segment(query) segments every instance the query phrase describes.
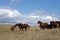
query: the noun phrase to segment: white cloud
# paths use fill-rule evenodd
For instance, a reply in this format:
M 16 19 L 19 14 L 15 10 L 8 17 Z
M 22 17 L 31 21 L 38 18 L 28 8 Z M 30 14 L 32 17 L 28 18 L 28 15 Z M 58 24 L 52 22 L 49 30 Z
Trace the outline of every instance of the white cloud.
M 15 22 L 16 24 L 17 20 L 19 20 L 22 16 L 22 14 L 16 10 L 8 9 L 0 9 L 0 23 L 11 23 Z
M 54 17 L 47 14 L 46 16 L 46 14 L 47 12 L 43 10 L 39 10 L 32 13 L 28 15 L 24 15 L 16 10 L 14 10 L 6 8 L 4 9 L 5 8 L 1 9 L 0 7 L 0 23 L 27 23 L 31 25 L 37 25 L 37 21 L 40 20 L 41 21 L 48 22 L 52 20 L 58 20 L 57 17 Z
M 57 18 L 50 16 L 46 16 L 45 20 L 46 19 L 51 21 L 54 20 L 59 20 Z
M 50 16 L 47 16 L 46 19 L 50 19 L 50 20 L 54 18 Z
M 23 15 L 16 10 L 4 9 L 0 9 L 0 15 L 2 15 L 12 18 L 19 16 L 18 17 Z
M 45 22 L 49 22 L 53 20 L 58 20 L 56 16 L 54 17 L 50 15 L 49 14 L 49 13 L 43 10 L 38 10 L 34 12 L 29 15 L 31 17 L 28 19 L 31 19 L 29 20 L 33 22 L 31 23 L 35 23 L 39 20 Z
M 27 16 L 30 18 L 41 18 L 39 16 L 31 15 Z

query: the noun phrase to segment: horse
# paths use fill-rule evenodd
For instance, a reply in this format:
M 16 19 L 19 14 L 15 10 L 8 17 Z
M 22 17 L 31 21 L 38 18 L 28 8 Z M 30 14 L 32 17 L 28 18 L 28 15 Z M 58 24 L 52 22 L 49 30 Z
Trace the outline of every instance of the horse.
M 50 26 L 51 24 L 52 28 L 57 28 L 58 21 L 50 21 Z
M 13 28 L 12 26 L 10 30 L 13 31 L 14 31 L 14 30 L 16 26 L 17 25 L 13 25 Z
M 38 21 L 38 24 L 41 24 L 38 26 L 42 28 L 41 29 L 49 28 L 48 25 L 48 23 L 44 23 L 40 21 Z
M 18 26 L 20 30 L 25 30 L 23 29 L 28 30 L 26 29 L 31 27 L 27 24 L 23 24 L 19 23 L 14 25 L 13 26 L 11 29 L 11 31 L 14 31 L 15 27 Z
M 60 21 L 55 21 L 57 22 L 57 26 L 60 27 Z

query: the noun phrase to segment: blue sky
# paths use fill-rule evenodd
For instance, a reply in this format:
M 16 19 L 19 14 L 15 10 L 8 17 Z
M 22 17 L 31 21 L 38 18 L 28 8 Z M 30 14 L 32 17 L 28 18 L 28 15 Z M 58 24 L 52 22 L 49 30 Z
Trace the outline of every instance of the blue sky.
M 22 0 L 18 2 L 14 2 L 10 5 L 9 5 L 11 1 L 12 0 L 0 0 L 0 6 L 7 7 L 12 7 L 10 8 L 15 9 L 19 11 L 24 13 L 29 12 L 27 13 L 37 10 L 45 10 L 49 12 L 60 13 L 59 11 L 60 9 L 60 0 Z
M 11 15 L 14 14 L 15 10 L 17 11 L 16 13 L 18 14 L 17 12 L 19 12 L 19 14 L 22 14 L 24 16 L 21 19 L 17 19 L 21 21 L 22 19 L 24 19 L 25 17 L 27 17 L 27 16 L 29 17 L 29 16 L 31 16 L 31 15 L 33 16 L 36 17 L 36 18 L 33 19 L 33 18 L 32 19 L 30 18 L 30 21 L 36 19 L 37 18 L 37 20 L 36 21 L 38 21 L 38 20 L 42 20 L 37 18 L 38 15 L 41 19 L 42 17 L 44 18 L 45 17 L 47 16 L 48 19 L 45 20 L 45 18 L 44 21 L 46 21 L 52 19 L 55 20 L 56 19 L 58 20 L 60 19 L 59 17 L 60 17 L 60 0 L 0 0 L 0 9 L 6 10 L 6 9 L 11 10 L 9 12 Z M 0 12 L 1 14 L 4 14 L 2 12 Z M 2 19 L 3 20 L 3 24 L 5 21 Z M 27 22 L 27 23 L 31 23 L 32 24 L 31 22 Z M 4 13 L 7 14 L 8 12 L 7 13 Z M 12 14 L 10 12 L 12 12 Z M 9 15 L 10 17 L 12 17 Z M 8 19 L 5 19 L 8 20 Z M 33 22 L 34 23 L 35 21 Z M 41 16 L 41 15 L 43 15 Z M 26 19 L 27 20 L 27 18 Z M 0 10 L 1 11 L 1 10 Z M 4 12 L 5 12 L 5 11 Z M 14 12 L 13 11 L 14 11 Z M 40 13 L 40 14 L 39 13 Z M 5 15 L 4 15 L 5 16 Z M 1 19 L 1 18 L 0 18 Z M 29 18 L 28 19 L 29 19 Z M 54 19 L 53 18 L 54 18 Z M 43 19 L 42 19 L 43 20 Z M 24 20 L 25 21 L 25 20 Z M 7 22 L 7 21 L 6 22 Z M 25 22 L 26 23 L 26 22 Z

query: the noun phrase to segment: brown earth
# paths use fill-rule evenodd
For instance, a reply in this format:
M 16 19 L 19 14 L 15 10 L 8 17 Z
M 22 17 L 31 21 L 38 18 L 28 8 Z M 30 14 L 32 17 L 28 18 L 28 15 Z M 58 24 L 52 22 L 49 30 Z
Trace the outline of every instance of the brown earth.
M 60 40 L 60 28 L 50 29 L 44 29 L 46 30 L 40 29 L 41 28 L 34 26 L 36 27 L 31 27 L 29 30 L 25 31 L 20 31 L 18 27 L 15 28 L 15 32 L 14 30 L 13 32 L 9 29 L 13 26 L 11 25 L 7 24 L 9 25 L 5 24 L 0 24 L 0 40 Z

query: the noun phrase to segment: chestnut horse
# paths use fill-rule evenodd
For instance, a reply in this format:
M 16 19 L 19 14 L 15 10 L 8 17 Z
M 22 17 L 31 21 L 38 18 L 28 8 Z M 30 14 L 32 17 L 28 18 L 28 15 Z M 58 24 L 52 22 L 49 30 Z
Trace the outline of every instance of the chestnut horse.
M 25 30 L 23 29 L 28 30 L 26 29 L 31 27 L 27 24 L 23 24 L 19 23 L 14 25 L 13 26 L 11 29 L 11 31 L 14 31 L 15 27 L 18 26 L 20 30 Z
M 48 27 L 48 23 L 44 23 L 40 21 L 38 21 L 38 24 L 41 24 L 38 26 L 42 28 L 40 29 L 44 29 Z
M 51 21 L 50 24 L 53 28 L 57 28 L 58 22 L 59 21 Z
M 59 28 L 60 26 L 60 21 L 56 21 L 58 25 Z

